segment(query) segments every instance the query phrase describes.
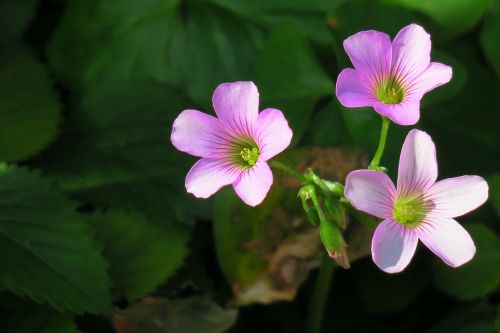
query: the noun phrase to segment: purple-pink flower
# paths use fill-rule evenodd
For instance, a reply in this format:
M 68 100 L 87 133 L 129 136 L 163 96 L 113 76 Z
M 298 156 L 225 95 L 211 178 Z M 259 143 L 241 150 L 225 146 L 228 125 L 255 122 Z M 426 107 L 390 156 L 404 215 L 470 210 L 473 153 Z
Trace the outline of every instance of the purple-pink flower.
M 385 219 L 377 226 L 372 241 L 372 257 L 377 266 L 387 273 L 396 273 L 401 271 L 407 266 L 414 254 L 419 239 L 449 266 L 456 267 L 468 262 L 475 255 L 475 246 L 468 233 L 454 218 L 465 214 L 475 209 L 486 201 L 488 196 L 488 186 L 485 180 L 478 176 L 464 176 L 437 181 L 437 165 L 435 147 L 429 135 L 419 130 L 411 130 L 408 135 L 401 151 L 396 188 L 386 174 L 370 170 L 359 170 L 351 172 L 346 178 L 345 195 L 354 207 L 359 210 L 380 218 Z
M 355 69 L 349 68 L 342 70 L 336 82 L 336 94 L 341 103 L 347 107 L 372 107 L 380 114 L 401 125 L 413 125 L 418 122 L 420 115 L 420 101 L 425 93 L 450 81 L 452 74 L 451 67 L 430 60 L 431 43 L 430 36 L 420 25 L 410 24 L 399 31 L 397 35 L 392 42 L 387 34 L 372 30 L 360 32 L 344 40 L 344 47 Z
M 186 110 L 181 113 L 174 122 L 171 137 L 172 144 L 179 150 L 201 158 L 193 166 L 188 173 L 185 182 L 186 190 L 199 198 L 208 198 L 222 187 L 226 185 L 232 184 L 237 194 L 247 205 L 254 206 L 260 204 L 268 193 L 273 181 L 273 176 L 270 168 L 266 161 L 284 150 L 291 143 L 292 133 L 283 114 L 280 110 L 269 108 L 259 113 L 259 93 L 253 82 L 223 83 L 217 87 L 212 99 L 217 118 L 196 110 Z

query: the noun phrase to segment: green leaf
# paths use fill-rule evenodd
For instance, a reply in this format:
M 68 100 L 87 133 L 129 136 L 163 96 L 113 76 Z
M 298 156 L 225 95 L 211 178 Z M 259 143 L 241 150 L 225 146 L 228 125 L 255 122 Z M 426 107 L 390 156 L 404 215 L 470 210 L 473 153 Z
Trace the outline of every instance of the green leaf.
M 31 302 L 25 301 L 21 303 L 5 312 L 3 317 L 0 317 L 0 329 L 2 332 L 17 333 L 80 333 L 71 315 L 66 313 L 58 313 L 49 308 L 38 305 Z
M 336 146 L 342 144 L 348 143 L 350 138 L 348 130 L 343 118 L 339 104 L 333 100 L 331 100 L 318 110 L 311 118 L 311 126 L 308 127 L 301 142 L 302 145 L 327 146 Z
M 474 309 L 469 309 L 466 311 L 461 311 L 457 313 L 453 313 L 449 316 L 444 318 L 434 325 L 424 333 L 441 333 L 445 332 L 462 333 L 495 333 L 495 327 L 493 322 L 494 318 L 494 311 L 490 308 L 478 308 Z
M 72 87 L 84 91 L 96 84 L 111 83 L 119 80 L 152 79 L 186 89 L 189 97 L 201 104 L 210 105 L 211 94 L 218 83 L 241 80 L 249 76 L 257 50 L 263 41 L 263 32 L 256 25 L 245 20 L 233 13 L 207 1 L 145 0 L 122 1 L 118 4 L 113 0 L 95 0 L 85 1 L 73 0 L 68 2 L 66 10 L 59 27 L 53 36 L 48 49 L 49 62 L 60 78 Z
M 238 311 L 235 309 L 223 309 L 206 297 L 192 297 L 188 298 L 172 300 L 157 298 L 149 298 L 118 313 L 114 316 L 113 321 L 115 328 L 118 333 L 134 332 L 139 333 L 220 333 L 225 332 L 235 323 Z
M 34 155 L 47 146 L 56 136 L 60 119 L 60 107 L 57 97 L 52 89 L 50 80 L 43 65 L 25 50 L 9 50 L 0 54 L 0 161 L 16 161 L 25 159 Z
M 21 1 L 13 0 L 0 0 L 0 39 L 5 37 L 5 35 L 12 37 L 20 37 L 25 30 L 35 14 L 39 1 L 37 0 L 25 0 Z
M 491 231 L 483 225 L 479 224 L 470 225 L 469 231 L 476 245 L 477 249 L 475 256 L 470 262 L 459 268 L 451 268 L 436 260 L 433 266 L 433 279 L 435 284 L 442 290 L 460 299 L 465 300 L 477 299 L 484 296 L 498 288 L 500 281 L 500 250 L 500 239 Z
M 500 39 L 500 1 L 496 0 L 497 1 L 491 1 L 491 7 L 485 18 L 483 26 L 481 31 L 480 38 L 480 42 L 487 60 L 496 72 L 498 78 L 500 78 L 500 43 L 498 42 Z
M 400 274 L 394 275 L 387 274 L 381 271 L 374 265 L 370 263 L 369 265 L 361 265 L 354 269 L 358 292 L 362 301 L 364 311 L 368 314 L 376 315 L 393 313 L 401 310 L 410 305 L 420 294 L 426 285 L 429 276 L 428 271 L 424 269 L 416 263 L 411 266 L 404 272 Z
M 87 226 L 79 215 L 74 212 L 75 205 L 53 188 L 50 183 L 40 177 L 38 173 L 3 165 L 0 168 L 0 252 L 0 281 L 8 289 L 22 296 L 28 296 L 39 302 L 46 302 L 58 309 L 80 313 L 84 312 L 99 313 L 109 310 L 110 306 L 109 286 L 110 282 L 106 272 L 105 262 L 99 253 Z
M 399 4 L 411 9 L 417 10 L 429 16 L 437 22 L 445 27 L 452 29 L 458 32 L 468 30 L 478 23 L 483 16 L 489 2 L 489 0 L 462 0 L 459 4 L 454 0 L 384 0 L 381 2 L 386 3 Z
M 500 174 L 496 174 L 488 179 L 488 183 L 490 188 L 489 199 L 497 213 L 497 214 L 500 218 Z
M 59 140 L 36 162 L 47 174 L 59 182 L 60 186 L 81 200 L 99 206 L 110 206 L 133 209 L 144 212 L 155 221 L 166 223 L 174 221 L 189 221 L 194 214 L 205 213 L 200 208 L 204 202 L 187 195 L 183 186 L 183 180 L 194 159 L 174 149 L 170 142 L 169 136 L 174 118 L 191 103 L 187 103 L 180 93 L 165 85 L 152 82 L 142 81 L 138 82 L 118 84 L 95 90 L 82 101 L 70 117 Z M 65 163 L 60 163 L 63 155 Z
M 256 81 L 261 93 L 262 99 L 261 105 L 265 107 L 278 107 L 284 112 L 294 132 L 294 142 L 298 140 L 306 128 L 315 103 L 321 98 L 333 94 L 333 84 L 321 68 L 314 56 L 306 40 L 293 25 L 284 25 L 273 30 L 257 60 L 255 71 L 256 75 Z
M 169 226 L 160 226 L 151 222 L 142 214 L 135 212 L 128 212 L 111 211 L 104 213 L 96 213 L 89 218 L 97 238 L 103 246 L 103 254 L 110 264 L 110 274 L 114 283 L 115 289 L 124 294 L 129 301 L 133 301 L 146 295 L 154 290 L 158 284 L 162 283 L 174 273 L 182 264 L 184 258 L 188 252 L 186 245 L 189 234 L 185 228 Z

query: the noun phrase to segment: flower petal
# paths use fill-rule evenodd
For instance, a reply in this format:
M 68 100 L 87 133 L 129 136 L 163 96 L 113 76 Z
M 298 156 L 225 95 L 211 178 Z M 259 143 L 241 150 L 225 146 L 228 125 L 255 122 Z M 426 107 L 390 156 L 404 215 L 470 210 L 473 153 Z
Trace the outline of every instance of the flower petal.
M 261 203 L 266 196 L 273 182 L 273 176 L 268 164 L 262 161 L 258 161 L 252 168 L 246 170 L 241 174 L 240 178 L 233 183 L 234 188 L 238 196 L 249 206 L 255 206 Z
M 408 89 L 408 94 L 413 94 L 417 96 L 422 96 L 426 93 L 442 85 L 447 83 L 451 80 L 452 76 L 452 67 L 439 63 L 435 62 L 431 62 L 428 68 L 421 74 L 414 79 L 410 85 Z
M 216 159 L 202 158 L 196 162 L 187 174 L 185 184 L 187 191 L 199 198 L 208 198 L 224 186 L 233 183 L 243 171 L 222 160 Z
M 422 131 L 414 129 L 409 132 L 403 145 L 399 162 L 397 186 L 398 196 L 408 196 L 414 194 L 424 194 L 435 182 L 437 178 L 437 164 L 435 146 L 430 136 L 426 133 Z
M 257 124 L 256 129 L 257 129 L 256 140 L 261 151 L 259 156 L 265 161 L 281 152 L 288 147 L 291 141 L 293 134 L 284 115 L 280 110 L 269 108 L 261 112 L 258 116 L 256 124 Z
M 410 82 L 428 68 L 430 61 L 431 42 L 429 34 L 420 26 L 416 24 L 410 24 L 399 31 L 392 44 L 392 70 L 394 74 L 404 82 Z
M 371 83 L 380 80 L 381 76 L 386 76 L 390 73 L 392 53 L 392 47 L 390 39 L 388 35 L 378 31 L 371 30 L 360 32 L 346 39 L 343 44 L 345 50 L 359 75 L 369 79 Z
M 196 110 L 184 110 L 174 121 L 171 137 L 172 144 L 179 150 L 198 157 L 216 157 L 222 153 L 221 149 L 227 141 L 224 138 L 226 135 L 218 119 L 214 117 Z
M 469 261 L 474 256 L 476 249 L 472 239 L 469 234 L 459 223 L 452 219 L 442 218 L 432 218 L 415 228 L 419 239 L 434 253 L 439 257 L 448 265 L 453 267 L 457 267 Z
M 257 88 L 253 82 L 247 81 L 242 82 L 224 83 L 217 87 L 213 95 L 213 105 L 216 113 L 219 119 L 228 132 L 236 136 L 246 135 L 253 136 L 253 127 L 258 115 L 259 95 Z
M 378 225 L 373 236 L 371 248 L 373 261 L 379 268 L 388 273 L 397 273 L 405 269 L 411 260 L 415 252 L 418 241 L 418 237 L 413 230 L 402 225 L 396 222 L 392 219 L 386 219 Z
M 475 209 L 484 203 L 488 197 L 488 184 L 482 177 L 476 176 L 460 176 L 462 177 L 451 178 L 440 181 L 433 185 L 427 194 L 427 197 L 433 204 L 432 214 L 443 217 L 451 218 L 460 216 L 469 212 Z
M 386 174 L 377 171 L 367 170 L 355 170 L 348 174 L 345 185 L 345 196 L 356 209 L 365 212 L 374 216 L 386 219 L 392 217 L 392 213 L 396 191 L 394 185 L 390 179 Z
M 420 100 L 405 99 L 402 103 L 398 104 L 388 104 L 382 103 L 377 101 L 373 106 L 376 112 L 390 119 L 397 124 L 406 126 L 413 125 L 417 123 L 420 117 Z
M 371 92 L 369 86 L 371 83 L 366 81 L 367 79 L 359 76 L 357 71 L 348 67 L 347 69 L 342 70 L 337 79 L 336 86 L 336 96 L 343 105 L 347 107 L 361 107 L 372 106 L 377 101 Z

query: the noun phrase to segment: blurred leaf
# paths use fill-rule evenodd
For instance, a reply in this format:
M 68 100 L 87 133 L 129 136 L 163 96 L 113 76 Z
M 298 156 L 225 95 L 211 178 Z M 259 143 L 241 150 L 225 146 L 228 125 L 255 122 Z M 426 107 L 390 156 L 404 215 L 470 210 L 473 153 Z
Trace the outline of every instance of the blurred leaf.
M 498 333 L 500 333 L 500 305 L 498 305 L 497 308 L 497 313 L 495 319 L 495 325 L 497 332 Z
M 475 309 L 453 313 L 449 316 L 443 319 L 429 329 L 424 333 L 441 333 L 445 332 L 462 333 L 495 333 L 495 329 L 493 321 L 494 319 L 494 311 L 487 308 L 480 309 Z
M 327 146 L 335 146 L 349 142 L 349 134 L 338 104 L 332 100 L 331 100 L 318 110 L 312 117 L 309 125 L 303 139 L 301 140 L 302 145 Z
M 487 60 L 496 72 L 498 78 L 500 78 L 500 7 L 500 1 L 496 0 L 492 0 L 491 3 L 490 9 L 485 18 L 483 26 L 481 31 L 480 38 L 481 45 L 483 49 L 485 56 Z
M 68 314 L 54 312 L 52 309 L 37 305 L 31 302 L 24 302 L 16 307 L 10 309 L 6 312 L 4 317 L 0 317 L 0 329 L 2 332 L 15 333 L 76 333 L 80 332 L 77 328 L 72 316 Z
M 104 213 L 95 213 L 90 218 L 90 222 L 96 233 L 96 237 L 103 246 L 103 254 L 110 264 L 110 274 L 116 289 L 124 294 L 129 301 L 134 301 L 153 291 L 157 286 L 171 276 L 182 263 L 188 251 L 186 245 L 188 238 L 187 230 L 171 226 L 161 226 L 151 223 L 144 215 L 134 212 L 128 212 L 111 211 Z
M 496 174 L 488 179 L 488 183 L 490 188 L 489 197 L 489 199 L 496 211 L 498 216 L 500 217 L 500 174 Z
M 172 300 L 157 298 L 147 298 L 140 302 L 122 311 L 119 311 L 113 318 L 113 323 L 115 328 L 118 333 L 162 333 L 166 332 L 171 333 L 220 333 L 224 332 L 233 325 L 237 317 L 237 309 L 223 309 L 209 299 L 202 297 L 192 297 L 190 298 Z
M 493 105 L 500 105 L 500 81 L 489 71 L 480 64 L 478 58 L 468 55 L 471 46 L 470 42 L 456 45 L 453 55 L 467 68 L 467 79 L 466 84 L 459 94 L 453 99 L 434 104 L 424 109 L 421 115 L 421 125 L 430 132 L 438 148 L 439 161 L 441 174 L 454 176 L 461 174 L 490 174 L 500 170 L 500 160 L 490 158 L 500 153 L 500 147 L 498 139 L 496 123 L 500 122 L 500 114 Z M 471 110 L 479 110 L 477 114 Z M 448 170 L 453 171 L 452 175 Z
M 333 84 L 323 71 L 314 56 L 305 39 L 296 28 L 291 25 L 283 25 L 273 30 L 258 58 L 255 70 L 258 84 L 263 101 L 261 105 L 267 107 L 280 107 L 285 114 L 294 132 L 294 140 L 296 143 L 306 128 L 315 103 L 319 98 L 333 94 Z
M 155 221 L 167 223 L 173 220 L 186 221 L 199 211 L 200 205 L 205 204 L 200 200 L 196 201 L 187 195 L 182 184 L 192 158 L 183 153 L 175 151 L 169 140 L 169 134 L 175 116 L 188 105 L 182 95 L 163 84 L 142 81 L 105 87 L 86 96 L 70 117 L 60 139 L 37 162 L 48 175 L 56 179 L 63 189 L 70 192 L 80 199 L 99 206 L 112 206 L 133 209 L 144 212 Z M 64 155 L 64 163 L 60 162 Z
M 0 39 L 5 37 L 6 35 L 12 37 L 20 37 L 25 30 L 32 19 L 39 3 L 39 0 L 24 0 L 20 1 L 16 0 L 0 0 Z
M 1 165 L 0 170 L 0 251 L 0 280 L 5 287 L 20 295 L 28 296 L 39 302 L 46 302 L 58 309 L 65 309 L 78 313 L 84 312 L 99 313 L 108 310 L 110 306 L 109 287 L 110 282 L 105 270 L 105 262 L 98 252 L 97 247 L 82 219 L 74 212 L 75 206 L 36 173 L 10 166 Z
M 434 283 L 442 290 L 460 299 L 466 300 L 475 299 L 482 297 L 498 288 L 500 281 L 500 243 L 500 239 L 491 231 L 483 225 L 479 224 L 470 225 L 469 231 L 476 245 L 477 249 L 475 256 L 470 262 L 459 268 L 451 268 L 447 266 L 440 261 L 436 260 L 433 266 L 433 275 Z
M 65 14 L 49 45 L 48 52 L 49 62 L 59 76 L 72 87 L 85 91 L 97 83 L 112 82 L 119 80 L 152 79 L 186 89 L 190 97 L 201 104 L 210 105 L 211 93 L 219 82 L 245 80 L 250 73 L 257 50 L 263 41 L 263 32 L 253 24 L 244 20 L 233 13 L 207 1 L 147 0 L 131 0 L 118 3 L 113 0 L 95 0 L 85 1 L 73 0 L 68 2 Z
M 25 159 L 37 153 L 48 145 L 56 136 L 60 119 L 60 107 L 57 97 L 52 89 L 52 84 L 42 64 L 26 51 L 18 49 L 0 52 L 0 161 L 16 161 Z
M 382 0 L 382 3 L 386 3 L 399 4 L 411 9 L 417 10 L 429 16 L 440 24 L 457 32 L 468 30 L 478 23 L 482 17 L 490 0 L 461 0 L 458 4 L 456 0 Z
M 271 1 L 263 0 L 241 0 L 237 1 L 227 0 L 210 0 L 234 12 L 248 20 L 257 22 L 264 27 L 272 29 L 273 28 L 288 23 L 292 24 L 308 38 L 316 42 L 331 44 L 332 38 L 326 23 L 326 16 L 328 11 L 336 7 L 342 1 L 336 0 L 318 0 L 314 1 L 304 0 L 275 0 Z
M 406 307 L 417 298 L 425 286 L 428 280 L 428 272 L 415 264 L 411 266 L 403 273 L 396 275 L 387 274 L 379 270 L 375 265 L 370 263 L 370 265 L 361 266 L 355 270 L 356 275 L 357 289 L 362 301 L 365 312 L 373 315 L 388 314 L 400 311 Z

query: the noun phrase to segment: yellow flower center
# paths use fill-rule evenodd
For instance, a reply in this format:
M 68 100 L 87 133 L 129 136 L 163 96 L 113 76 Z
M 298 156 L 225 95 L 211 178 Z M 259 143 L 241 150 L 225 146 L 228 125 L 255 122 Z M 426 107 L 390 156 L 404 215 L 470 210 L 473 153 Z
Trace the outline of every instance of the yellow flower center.
M 243 148 L 240 153 L 241 158 L 249 165 L 247 166 L 254 166 L 257 161 L 260 155 L 258 148 L 254 147 L 250 148 Z
M 404 98 L 405 94 L 405 89 L 402 84 L 398 82 L 395 78 L 389 77 L 391 78 L 386 79 L 381 82 L 377 88 L 376 95 L 377 99 L 386 104 L 398 104 L 402 102 Z
M 420 195 L 416 197 L 404 198 L 398 198 L 395 203 L 393 213 L 394 219 L 398 222 L 408 227 L 414 227 L 421 223 L 424 219 L 428 211 L 423 199 Z

